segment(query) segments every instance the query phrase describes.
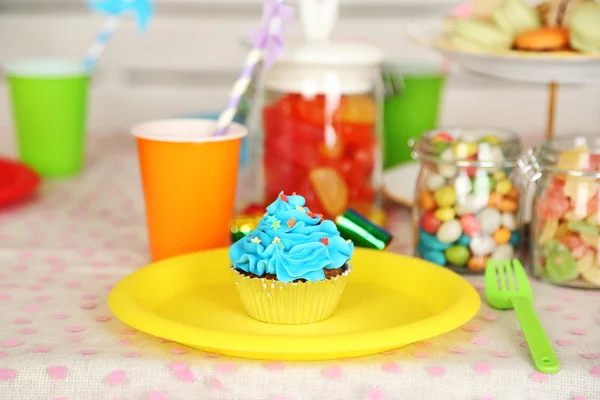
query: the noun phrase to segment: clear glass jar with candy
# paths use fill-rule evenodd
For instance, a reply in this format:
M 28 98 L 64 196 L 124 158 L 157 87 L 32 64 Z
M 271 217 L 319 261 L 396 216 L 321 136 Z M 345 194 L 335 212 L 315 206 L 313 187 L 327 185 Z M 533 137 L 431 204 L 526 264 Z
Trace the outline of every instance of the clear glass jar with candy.
M 276 198 L 281 191 L 302 194 L 311 208 L 320 211 L 328 218 L 335 218 L 351 207 L 367 217 L 376 209 L 378 190 L 376 183 L 381 169 L 379 142 L 379 127 L 383 86 L 381 80 L 380 64 L 383 58 L 382 51 L 365 41 L 324 39 L 295 42 L 289 40 L 281 57 L 267 70 L 263 79 L 264 92 L 261 101 L 263 146 L 262 151 L 264 186 L 263 199 Z
M 517 256 L 521 241 L 521 208 L 522 176 L 518 166 L 518 161 L 524 151 L 519 136 L 510 131 L 496 128 L 453 128 L 436 130 L 427 133 L 419 140 L 412 143 L 413 156 L 421 161 L 421 169 L 416 185 L 416 198 L 414 210 L 415 234 L 415 253 L 422 258 L 461 273 L 482 273 L 489 259 L 509 259 Z
M 561 286 L 592 288 L 600 288 L 600 137 L 570 137 L 546 142 L 534 151 L 530 152 L 523 165 L 526 175 L 530 181 L 535 182 L 535 193 L 533 198 L 531 248 L 531 274 L 540 279 Z

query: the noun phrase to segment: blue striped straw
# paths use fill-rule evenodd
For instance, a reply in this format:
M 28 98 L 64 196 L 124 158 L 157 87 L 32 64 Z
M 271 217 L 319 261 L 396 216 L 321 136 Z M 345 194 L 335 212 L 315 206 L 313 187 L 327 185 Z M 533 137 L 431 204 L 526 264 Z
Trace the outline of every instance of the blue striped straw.
M 101 55 L 118 27 L 121 17 L 111 16 L 105 22 L 100 32 L 96 37 L 85 58 L 82 63 L 82 67 L 87 71 L 92 70 L 96 65 Z

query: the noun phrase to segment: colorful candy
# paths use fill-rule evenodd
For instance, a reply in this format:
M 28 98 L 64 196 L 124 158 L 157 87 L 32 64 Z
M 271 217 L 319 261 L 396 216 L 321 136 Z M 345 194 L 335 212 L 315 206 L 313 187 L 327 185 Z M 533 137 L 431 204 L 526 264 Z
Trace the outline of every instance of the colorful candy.
M 581 272 L 581 276 L 584 280 L 593 285 L 600 287 L 600 267 L 598 258 L 598 254 L 596 254 L 596 258 L 593 264 L 583 271 Z
M 481 226 L 481 231 L 483 235 L 490 235 L 497 231 L 501 225 L 502 214 L 498 210 L 494 208 L 486 208 L 477 215 L 477 218 Z
M 335 168 L 314 168 L 309 174 L 309 179 L 319 200 L 323 206 L 323 211 L 329 215 L 333 215 L 337 216 L 342 214 L 345 210 L 348 203 L 348 186 L 343 177 Z
M 423 191 L 419 194 L 418 203 L 419 207 L 420 207 L 425 210 L 430 211 L 436 208 L 436 204 L 435 199 L 431 191 Z
M 458 167 L 457 167 L 455 162 L 456 160 L 453 152 L 451 148 L 448 148 L 441 153 L 440 158 L 443 162 L 438 165 L 438 172 L 447 179 L 454 178 L 458 171 Z
M 452 243 L 458 240 L 462 233 L 462 229 L 461 225 L 459 221 L 455 219 L 448 221 L 443 223 L 438 231 L 436 236 L 438 240 L 444 243 Z
M 517 211 L 518 205 L 517 201 L 511 200 L 513 199 L 504 198 L 500 203 L 498 207 L 499 210 L 503 212 L 507 212 L 514 213 Z
M 465 247 L 469 247 L 470 246 L 471 238 L 464 233 L 460 236 L 460 237 L 457 242 L 457 244 Z
M 504 212 L 502 215 L 501 220 L 502 226 L 506 228 L 511 231 L 512 231 L 518 228 L 516 215 L 513 213 L 508 212 Z
M 429 190 L 434 191 L 438 190 L 446 184 L 446 180 L 442 175 L 434 173 L 428 175 L 425 181 L 425 185 Z
M 496 243 L 502 245 L 500 244 L 505 244 L 509 242 L 511 234 L 511 232 L 507 229 L 503 227 L 502 227 L 496 231 L 492 236 Z
M 350 95 L 339 98 L 338 107 L 330 108 L 330 99 L 323 95 L 307 98 L 300 94 L 285 94 L 263 109 L 264 141 L 265 198 L 274 198 L 282 191 L 303 193 L 311 208 L 323 210 L 327 218 L 334 218 L 350 207 L 367 212 L 375 197 L 375 190 L 372 179 L 375 167 L 377 142 L 375 125 L 377 116 L 375 100 L 365 95 Z
M 577 177 L 557 173 L 542 177 L 546 179 L 545 189 L 538 192 L 534 206 L 534 275 L 556 284 L 575 286 L 600 287 L 600 226 L 599 199 L 600 181 L 597 177 L 598 169 L 598 155 L 591 154 L 586 146 L 581 146 L 558 154 L 557 167 L 566 171 L 574 171 L 588 175 Z
M 460 217 L 461 226 L 465 234 L 472 237 L 480 234 L 481 230 L 481 225 L 479 221 L 475 216 L 467 214 Z
M 489 257 L 483 256 L 475 256 L 471 258 L 470 258 L 467 265 L 468 269 L 475 271 L 481 271 L 485 270 Z
M 470 177 L 466 174 L 462 174 L 457 176 L 454 182 L 454 186 L 456 194 L 459 198 L 463 198 L 472 192 L 473 188 L 473 184 Z
M 511 182 L 507 179 L 503 179 L 503 180 L 498 181 L 495 186 L 495 191 L 499 193 L 504 196 L 509 194 L 513 187 Z
M 469 249 L 464 246 L 456 245 L 446 249 L 445 254 L 447 261 L 454 265 L 458 266 L 462 266 L 466 265 L 470 257 Z
M 420 256 L 430 261 L 447 266 L 467 268 L 474 271 L 482 271 L 489 259 L 508 259 L 514 257 L 520 240 L 519 225 L 517 215 L 520 193 L 509 175 L 512 170 L 505 168 L 505 156 L 503 150 L 503 141 L 498 137 L 491 135 L 477 136 L 478 134 L 454 137 L 449 142 L 444 134 L 442 137 L 435 135 L 431 138 L 431 148 L 438 149 L 438 145 L 443 144 L 448 146 L 439 149 L 439 161 L 435 163 L 423 163 L 422 185 L 417 186 L 417 211 L 420 228 L 417 249 Z M 481 161 L 497 163 L 496 165 L 477 165 Z
M 484 197 L 480 197 L 473 194 L 469 194 L 462 201 L 455 205 L 457 215 L 461 216 L 469 214 L 473 215 L 478 213 L 480 211 L 487 205 L 487 201 Z
M 456 214 L 456 212 L 454 208 L 450 207 L 441 207 L 436 210 L 434 214 L 437 219 L 443 222 L 446 222 L 451 220 L 455 218 Z
M 545 244 L 543 249 L 545 260 L 545 267 L 543 273 L 543 277 L 554 283 L 560 283 L 577 278 L 579 273 L 575 259 L 568 247 L 555 240 L 551 240 Z
M 420 230 L 420 236 L 419 245 L 422 245 L 425 249 L 434 250 L 444 250 L 451 246 L 449 243 L 440 241 L 436 235 L 432 235 L 425 232 L 426 231 Z
M 437 206 L 442 207 L 448 207 L 456 205 L 456 189 L 452 186 L 444 186 L 434 192 L 434 198 Z
M 478 236 L 471 239 L 470 248 L 473 255 L 480 256 L 491 254 L 496 250 L 497 244 L 491 236 Z
M 435 234 L 439 229 L 443 222 L 435 216 L 433 211 L 428 211 L 423 214 L 420 220 L 420 225 L 424 231 L 430 234 Z

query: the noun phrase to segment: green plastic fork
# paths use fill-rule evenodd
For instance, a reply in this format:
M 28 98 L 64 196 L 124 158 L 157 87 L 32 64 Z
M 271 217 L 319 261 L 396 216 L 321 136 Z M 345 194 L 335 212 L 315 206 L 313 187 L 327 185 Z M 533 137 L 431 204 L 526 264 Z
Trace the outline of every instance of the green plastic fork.
M 533 303 L 533 294 L 525 271 L 519 260 L 498 261 L 495 264 L 493 260 L 488 261 L 485 273 L 485 284 L 487 301 L 493 308 L 501 310 L 514 309 L 520 324 L 537 370 L 544 373 L 554 373 L 559 370 L 560 365 L 552 347 L 534 310 Z

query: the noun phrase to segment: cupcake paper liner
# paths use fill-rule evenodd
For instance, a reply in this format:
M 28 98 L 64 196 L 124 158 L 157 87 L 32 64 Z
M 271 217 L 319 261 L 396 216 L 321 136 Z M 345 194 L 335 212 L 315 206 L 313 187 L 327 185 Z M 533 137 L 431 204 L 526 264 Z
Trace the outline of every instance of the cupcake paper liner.
M 241 298 L 244 309 L 251 318 L 263 322 L 275 324 L 298 325 L 319 322 L 331 317 L 338 305 L 342 294 L 346 286 L 351 269 L 348 264 L 348 269 L 342 274 L 330 279 L 314 282 L 285 283 L 270 279 L 250 277 L 241 274 L 232 268 L 232 272 L 238 292 Z

